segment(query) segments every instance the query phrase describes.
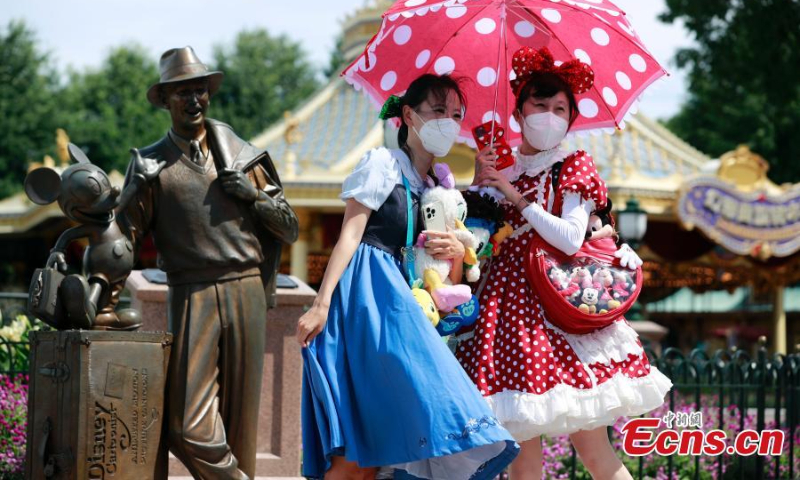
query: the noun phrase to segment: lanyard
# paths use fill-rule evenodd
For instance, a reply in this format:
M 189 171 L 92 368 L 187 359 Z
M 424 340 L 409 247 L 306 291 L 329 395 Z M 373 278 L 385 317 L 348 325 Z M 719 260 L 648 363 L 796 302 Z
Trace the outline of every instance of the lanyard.
M 409 285 L 413 287 L 416 280 L 415 267 L 415 254 L 413 245 L 414 225 L 414 221 L 412 205 L 412 201 L 409 183 L 405 175 L 401 175 L 406 194 L 407 218 L 407 230 L 406 245 L 402 250 L 403 258 L 403 262 L 406 270 L 406 274 Z

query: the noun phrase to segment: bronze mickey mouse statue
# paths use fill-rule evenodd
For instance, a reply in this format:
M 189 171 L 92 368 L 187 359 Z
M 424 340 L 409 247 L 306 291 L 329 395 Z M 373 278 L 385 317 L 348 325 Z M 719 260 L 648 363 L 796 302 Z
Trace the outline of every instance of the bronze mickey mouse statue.
M 25 180 L 25 192 L 34 203 L 45 205 L 57 201 L 65 216 L 80 224 L 61 233 L 48 259 L 45 267 L 64 273 L 67 268 L 64 253 L 67 246 L 74 240 L 88 238 L 83 260 L 83 275 L 74 274 L 66 276 L 56 288 L 66 319 L 58 312 L 54 318 L 44 319 L 59 329 L 77 328 L 107 330 L 133 330 L 141 326 L 141 314 L 132 308 L 115 311 L 122 288 L 134 265 L 133 246 L 116 221 L 116 215 L 127 207 L 141 185 L 157 177 L 165 163 L 141 157 L 136 149 L 131 150 L 134 170 L 132 180 L 123 190 L 111 184 L 107 175 L 100 167 L 93 165 L 80 148 L 70 143 L 68 147 L 69 155 L 75 163 L 64 170 L 60 175 L 54 170 L 46 167 L 30 171 Z M 42 289 L 41 280 L 34 279 L 31 286 L 31 298 Z

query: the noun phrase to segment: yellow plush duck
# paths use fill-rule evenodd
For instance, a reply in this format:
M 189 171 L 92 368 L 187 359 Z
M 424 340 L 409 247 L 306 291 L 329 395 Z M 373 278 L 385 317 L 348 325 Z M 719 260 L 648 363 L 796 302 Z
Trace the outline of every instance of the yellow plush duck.
M 419 288 L 413 288 L 412 293 L 415 299 L 421 307 L 426 316 L 433 326 L 436 327 L 440 320 L 440 316 L 432 297 L 430 295 L 425 289 Z

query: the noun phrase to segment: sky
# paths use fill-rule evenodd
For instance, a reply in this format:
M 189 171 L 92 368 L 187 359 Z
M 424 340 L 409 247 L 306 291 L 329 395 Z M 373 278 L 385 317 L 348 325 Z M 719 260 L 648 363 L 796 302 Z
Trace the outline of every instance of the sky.
M 69 67 L 81 69 L 98 66 L 113 47 L 133 42 L 143 45 L 157 59 L 164 50 L 191 44 L 201 59 L 210 61 L 214 44 L 232 44 L 237 33 L 243 29 L 264 28 L 274 34 L 284 33 L 301 43 L 314 64 L 321 69 L 325 67 L 345 17 L 365 4 L 367 0 L 144 0 L 4 0 L 0 12 L 0 27 L 4 30 L 9 20 L 22 19 L 35 31 L 41 46 L 50 53 L 62 72 Z M 652 86 L 644 95 L 639 110 L 653 118 L 667 118 L 676 113 L 685 97 L 685 74 L 676 70 L 672 60 L 676 51 L 692 44 L 688 34 L 681 25 L 666 25 L 657 20 L 657 15 L 665 10 L 664 0 L 614 0 L 627 14 L 630 21 L 652 53 L 670 72 L 670 76 Z

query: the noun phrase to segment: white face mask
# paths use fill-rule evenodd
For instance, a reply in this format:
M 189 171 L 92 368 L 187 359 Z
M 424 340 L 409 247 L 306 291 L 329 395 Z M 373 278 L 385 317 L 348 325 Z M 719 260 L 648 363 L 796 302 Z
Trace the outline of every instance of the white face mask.
M 549 150 L 558 146 L 565 136 L 569 127 L 568 121 L 550 112 L 530 114 L 524 119 L 523 132 L 525 138 L 531 146 L 541 151 Z
M 418 132 L 412 125 L 412 128 L 421 140 L 422 145 L 425 150 L 436 157 L 443 157 L 447 155 L 451 149 L 460 131 L 460 124 L 451 118 L 426 120 L 423 126 Z M 422 119 L 416 112 L 413 113 Z

